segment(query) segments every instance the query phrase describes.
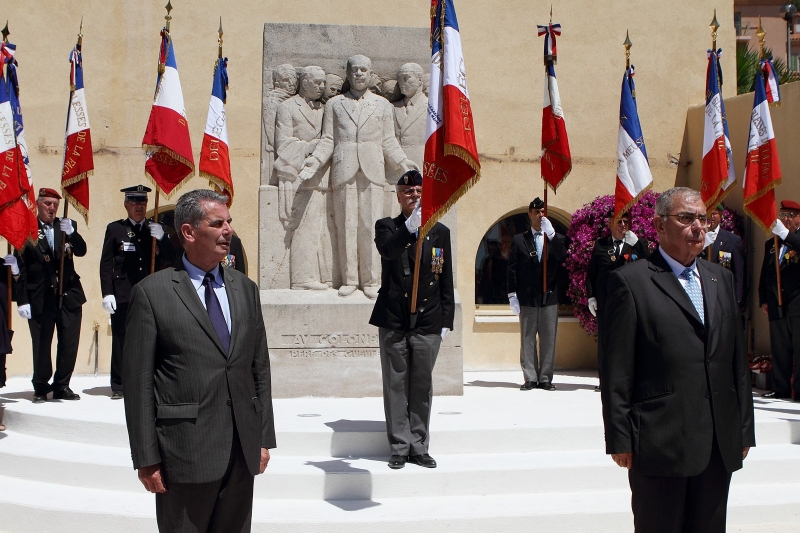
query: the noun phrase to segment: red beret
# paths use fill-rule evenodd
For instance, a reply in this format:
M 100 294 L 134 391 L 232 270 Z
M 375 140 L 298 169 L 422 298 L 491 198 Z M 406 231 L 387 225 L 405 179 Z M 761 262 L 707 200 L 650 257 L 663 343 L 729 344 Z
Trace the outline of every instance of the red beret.
M 40 197 L 50 197 L 58 199 L 62 199 L 61 195 L 55 190 L 51 188 L 40 188 L 38 195 Z
M 800 212 L 800 203 L 790 200 L 783 200 L 780 204 L 780 210 L 795 211 Z

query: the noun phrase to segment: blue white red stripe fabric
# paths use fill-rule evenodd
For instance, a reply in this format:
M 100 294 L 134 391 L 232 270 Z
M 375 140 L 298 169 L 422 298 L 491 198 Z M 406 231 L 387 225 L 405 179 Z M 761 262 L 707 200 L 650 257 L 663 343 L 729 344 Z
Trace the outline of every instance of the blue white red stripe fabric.
M 93 174 L 94 167 L 90 126 L 84 88 L 81 48 L 76 45 L 70 53 L 70 103 L 68 111 L 65 138 L 65 147 L 61 181 L 64 197 L 83 217 L 88 224 L 89 202 L 89 182 L 88 177 Z
M 779 78 L 778 77 L 771 59 L 764 59 L 759 63 L 765 79 L 765 90 L 768 103 L 780 102 Z
M 760 69 L 756 72 L 754 105 L 751 117 L 746 164 L 743 180 L 743 207 L 745 212 L 769 235 L 777 217 L 777 212 L 773 188 L 781 183 L 781 172 L 778 154 L 765 86 L 765 80 Z
M 0 185 L 0 234 L 18 250 L 37 239 L 38 229 L 32 179 L 27 158 L 27 148 L 24 142 L 24 130 L 19 99 L 19 89 L 16 64 L 14 60 L 15 46 L 10 43 L 0 43 L 0 57 L 4 63 L 0 80 Z
M 554 66 L 556 55 L 555 35 L 560 35 L 560 25 L 551 23 L 547 26 L 539 26 L 539 35 L 545 35 L 544 55 L 545 59 L 545 77 L 542 122 L 541 154 L 540 163 L 542 177 L 550 186 L 555 191 L 571 171 L 571 156 L 565 121 Z
M 159 62 L 159 71 L 153 105 L 142 144 L 147 153 L 145 171 L 157 186 L 168 198 L 180 184 L 194 172 L 194 162 L 183 97 L 171 35 L 164 28 L 161 33 L 162 39 Z
M 435 0 L 436 4 L 433 11 L 431 73 L 423 172 L 423 193 L 421 202 L 422 234 L 426 234 L 446 212 L 480 177 L 480 163 L 475 139 L 473 119 L 468 90 L 459 28 L 452 0 Z
M 638 114 L 638 110 L 635 96 L 634 67 L 632 66 L 624 72 L 621 92 L 619 130 L 617 152 L 618 157 L 614 209 L 614 220 L 618 220 L 646 191 L 652 187 L 653 179 L 646 150 L 644 138 Z
M 704 127 L 701 196 L 707 209 L 715 208 L 722 201 L 729 191 L 730 186 L 736 182 L 733 158 L 724 104 L 720 89 L 721 69 L 719 62 L 720 51 L 708 50 L 705 118 Z
M 199 165 L 199 174 L 209 179 L 210 184 L 220 192 L 228 197 L 228 206 L 232 204 L 234 192 L 231 174 L 225 108 L 227 86 L 228 88 L 227 58 L 219 58 L 216 63 L 207 120 L 201 150 Z

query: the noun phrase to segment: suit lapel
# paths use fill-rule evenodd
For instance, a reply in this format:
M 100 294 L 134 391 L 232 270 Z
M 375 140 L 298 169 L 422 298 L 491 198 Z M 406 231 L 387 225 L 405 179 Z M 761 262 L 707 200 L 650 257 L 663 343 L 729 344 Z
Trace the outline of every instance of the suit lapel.
M 357 123 L 360 128 L 370 117 L 377 108 L 377 96 L 373 95 L 371 92 L 367 91 L 362 99 L 360 113 Z
M 661 255 L 660 251 L 655 250 L 649 259 L 651 268 L 655 271 L 652 277 L 653 282 L 660 287 L 662 291 L 675 301 L 681 308 L 698 322 L 702 322 L 695 308 L 688 295 L 680 283 L 672 270 Z
M 302 97 L 296 96 L 294 100 L 303 116 L 308 122 L 311 126 L 318 130 L 320 121 L 316 118 L 314 113 L 310 106 L 308 105 Z
M 359 108 L 358 104 L 348 92 L 341 100 L 341 104 L 344 109 L 353 122 L 358 125 L 359 121 Z
M 173 272 L 174 288 L 179 298 L 194 317 L 203 330 L 216 346 L 222 355 L 227 357 L 206 310 L 200 300 L 193 284 L 188 274 L 181 266 Z
M 236 343 L 240 333 L 243 313 L 240 289 L 230 272 L 228 268 L 220 267 L 222 273 L 229 304 L 231 316 L 231 338 L 229 348 L 229 358 L 235 353 Z
M 718 286 L 718 280 L 711 272 L 706 263 L 698 262 L 698 271 L 700 274 L 704 304 L 706 328 L 710 331 L 716 320 L 716 314 L 722 311 L 716 306 Z

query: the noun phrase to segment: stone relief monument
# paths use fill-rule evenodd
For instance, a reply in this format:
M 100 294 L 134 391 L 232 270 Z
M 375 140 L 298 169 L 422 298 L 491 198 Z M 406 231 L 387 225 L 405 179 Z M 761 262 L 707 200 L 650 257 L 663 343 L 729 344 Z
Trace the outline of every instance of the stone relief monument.
M 426 76 L 422 65 L 429 61 L 428 29 L 294 24 L 265 24 L 264 41 L 261 177 L 259 217 L 259 281 L 273 367 L 273 389 L 277 397 L 312 395 L 333 396 L 377 396 L 382 395 L 377 330 L 367 323 L 380 285 L 380 257 L 373 242 L 375 221 L 399 213 L 393 185 L 405 170 L 422 167 L 426 132 Z M 462 366 L 460 302 L 457 292 L 456 330 L 444 341 L 434 373 L 436 394 L 462 394 Z M 455 210 L 443 219 L 454 234 L 452 255 L 456 256 Z

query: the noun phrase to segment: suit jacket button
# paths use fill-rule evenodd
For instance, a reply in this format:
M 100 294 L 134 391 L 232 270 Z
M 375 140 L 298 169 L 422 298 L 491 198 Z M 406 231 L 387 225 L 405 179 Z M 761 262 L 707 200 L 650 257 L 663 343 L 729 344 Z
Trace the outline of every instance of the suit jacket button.
M 405 292 L 404 297 L 408 297 L 408 293 L 406 293 Z
M 232 400 L 230 399 L 228 399 L 226 403 L 228 405 L 226 406 L 231 406 L 232 404 Z
M 433 282 L 431 282 L 428 284 L 432 286 L 433 284 Z
M 231 366 L 230 364 L 226 366 L 226 371 L 230 371 L 232 367 Z
M 707 391 L 705 394 L 705 398 L 709 398 L 710 396 L 709 392 Z

